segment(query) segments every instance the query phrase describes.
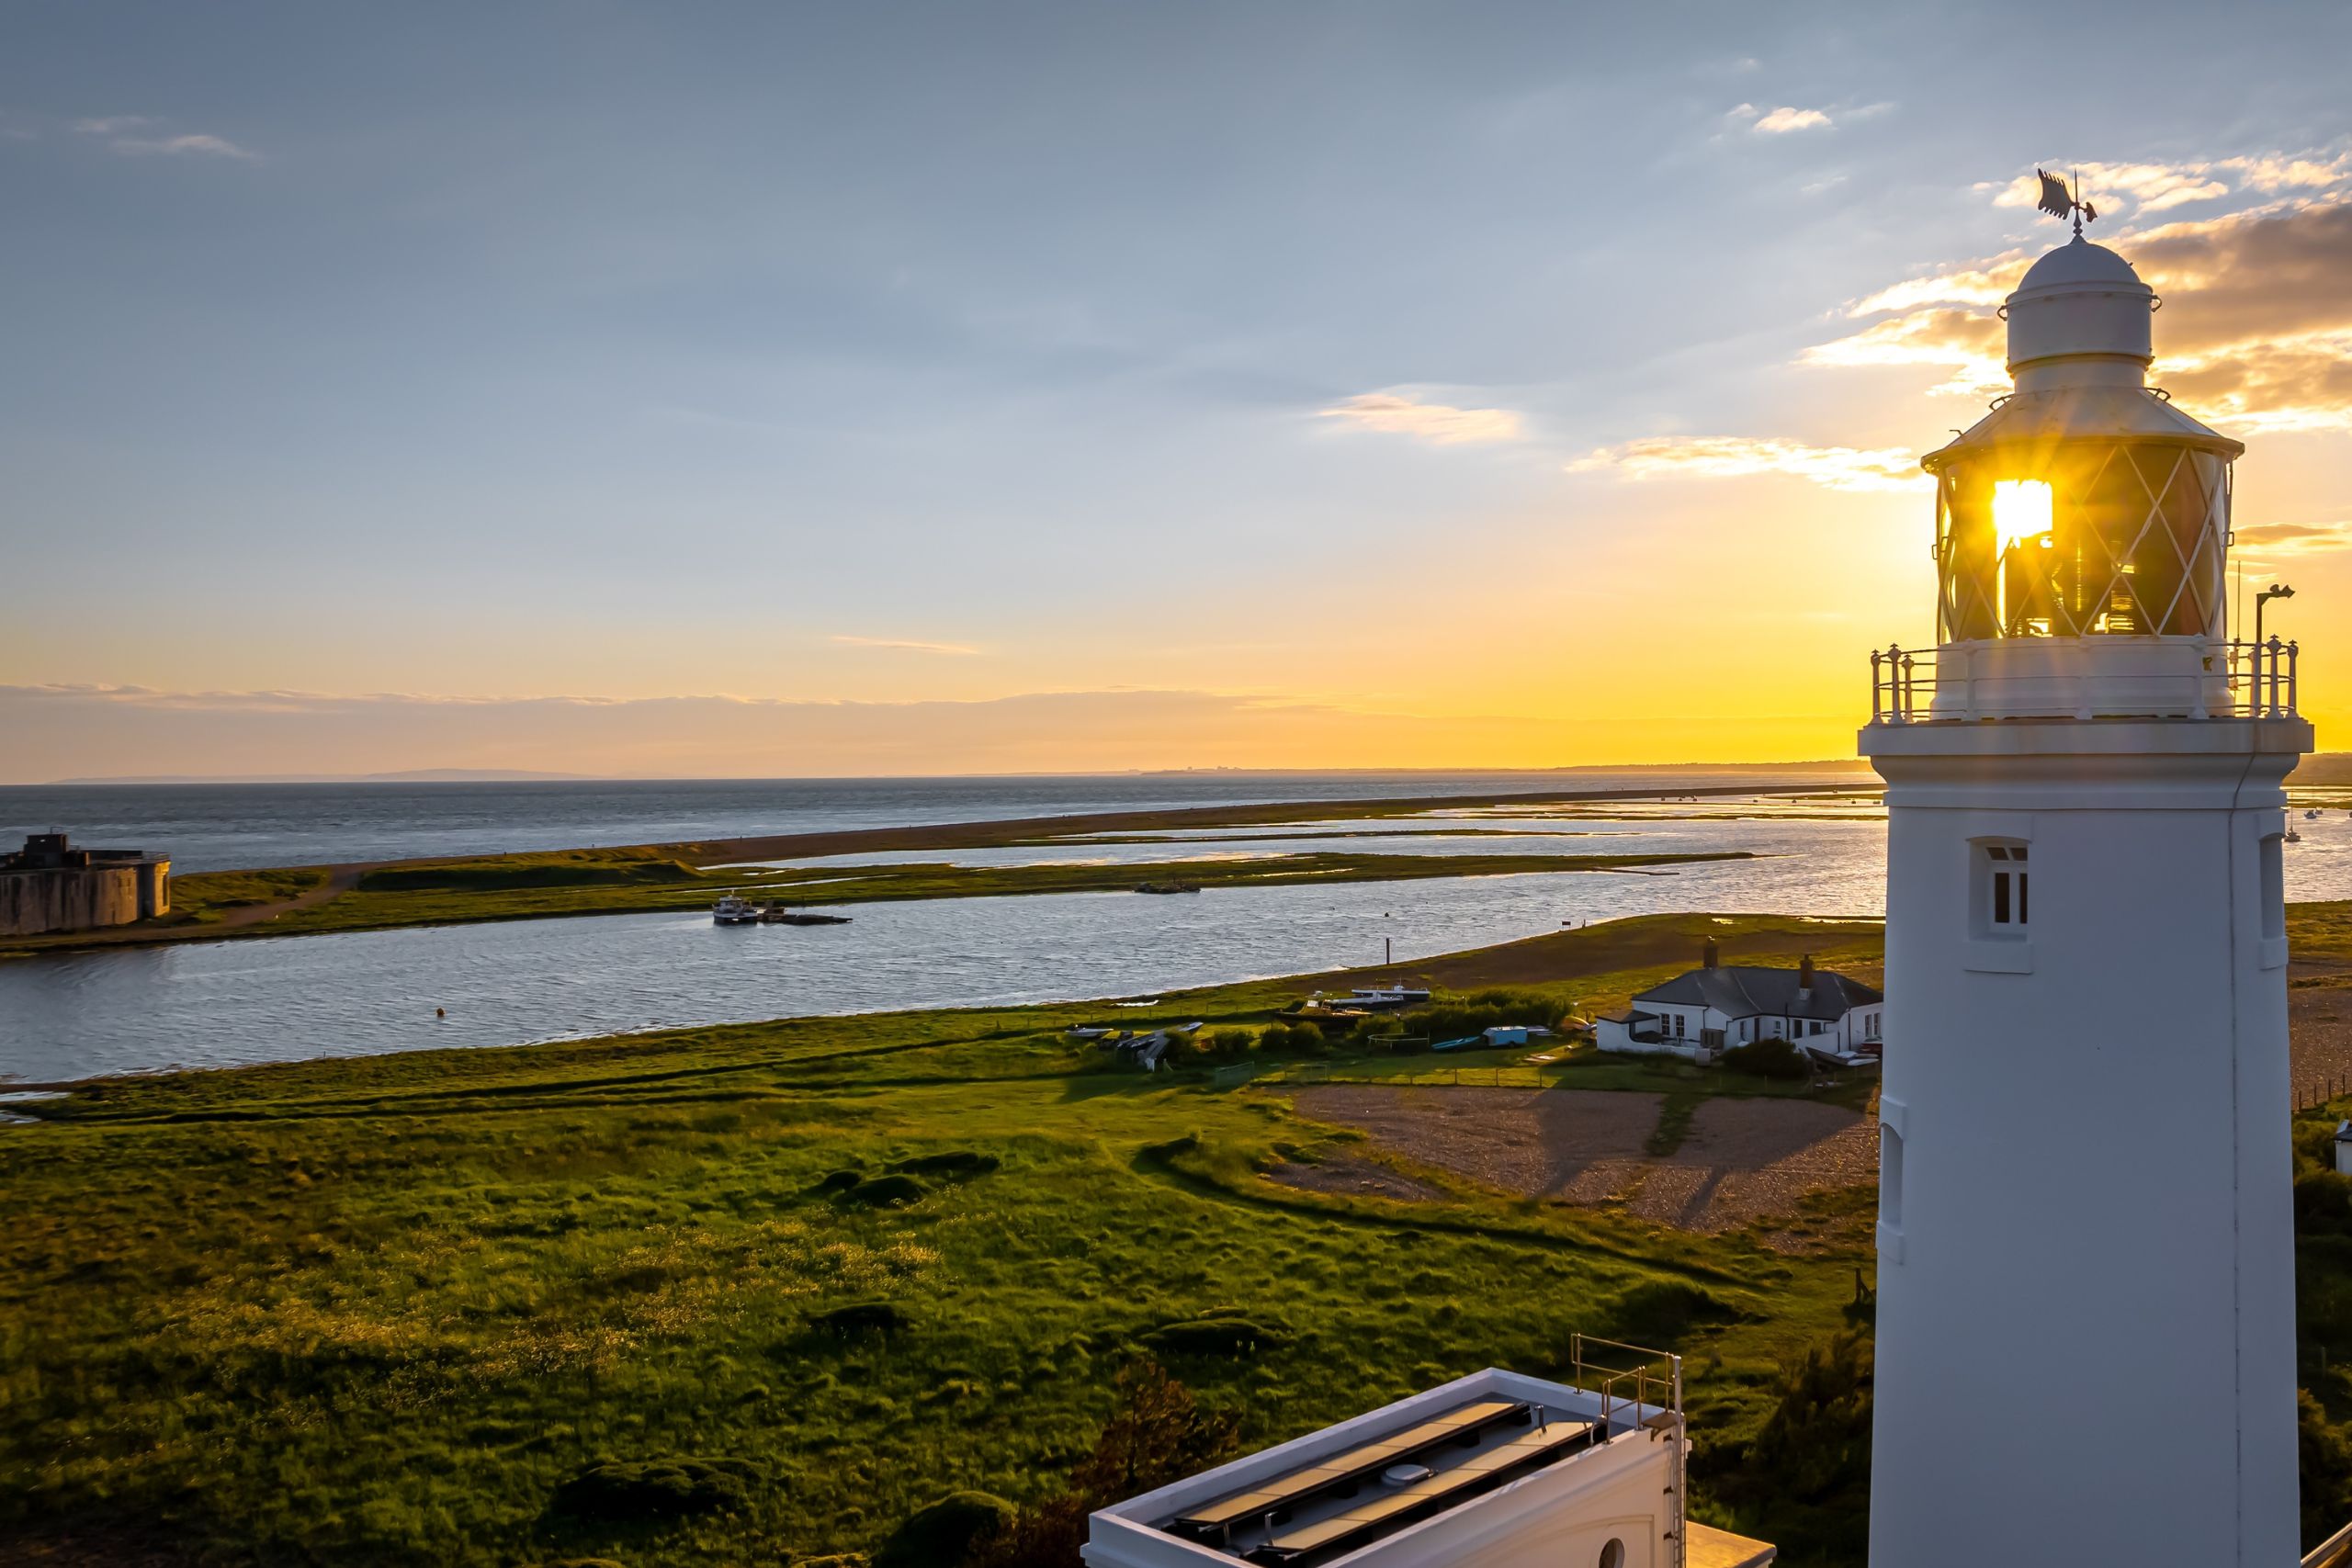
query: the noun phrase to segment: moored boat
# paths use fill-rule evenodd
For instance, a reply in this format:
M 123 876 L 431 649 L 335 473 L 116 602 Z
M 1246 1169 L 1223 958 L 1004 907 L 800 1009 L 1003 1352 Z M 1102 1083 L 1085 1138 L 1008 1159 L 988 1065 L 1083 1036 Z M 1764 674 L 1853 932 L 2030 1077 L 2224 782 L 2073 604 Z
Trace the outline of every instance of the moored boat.
M 712 918 L 716 925 L 735 925 L 755 923 L 761 919 L 759 908 L 745 899 L 738 892 L 730 892 L 724 896 L 713 906 Z
M 850 923 L 852 918 L 844 915 L 831 915 L 792 910 L 782 906 L 765 906 L 759 910 L 758 917 L 762 922 L 802 926 L 837 925 Z

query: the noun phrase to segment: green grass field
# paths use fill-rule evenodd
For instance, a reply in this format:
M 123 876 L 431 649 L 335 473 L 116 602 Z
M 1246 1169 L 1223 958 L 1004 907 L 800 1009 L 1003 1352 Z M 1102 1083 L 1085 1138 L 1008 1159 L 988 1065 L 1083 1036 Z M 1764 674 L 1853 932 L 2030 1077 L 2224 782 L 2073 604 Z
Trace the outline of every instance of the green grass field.
M 1488 1364 L 1556 1373 L 1578 1328 L 1686 1352 L 1702 1516 L 1779 1540 L 1792 1563 L 1860 1561 L 1854 1346 L 1792 1382 L 1791 1370 L 1855 1325 L 1856 1271 L 1868 1271 L 1869 1190 L 1809 1199 L 1802 1225 L 1819 1249 L 1792 1257 L 1744 1232 L 1707 1237 L 1464 1187 L 1442 1204 L 1321 1195 L 1263 1181 L 1264 1166 L 1365 1147 L 1295 1112 L 1279 1082 L 1216 1090 L 1204 1068 L 1161 1077 L 1115 1072 L 1062 1031 L 1105 1010 L 1085 1005 L 790 1021 L 503 1050 L 438 1052 L 97 1083 L 0 1137 L 12 1221 L 0 1239 L 0 1560 L 85 1563 L 515 1564 L 602 1556 L 638 1568 L 766 1562 L 870 1549 L 915 1509 L 965 1486 L 1026 1503 L 1057 1490 L 1112 1412 L 1120 1369 L 1151 1355 L 1257 1446 Z M 1683 917 L 1600 926 L 1422 965 L 1449 986 L 1509 982 L 1597 1006 L 1683 966 L 1701 932 L 1721 934 L 1732 962 L 1816 950 L 1830 965 L 1871 960 L 1869 927 Z M 578 1505 L 585 1471 L 684 1460 L 729 1477 L 726 1506 L 660 1521 L 617 1522 Z M 1261 1024 L 1317 981 L 1200 992 L 1119 1020 Z M 1577 1087 L 1666 1089 L 1669 1107 L 1714 1091 L 1788 1092 L 1783 1086 L 1635 1064 L 1574 1064 Z M 1808 1456 L 1800 1480 L 1758 1471 L 1793 1446 Z M 1459 1070 L 1525 1070 L 1510 1054 L 1471 1058 Z

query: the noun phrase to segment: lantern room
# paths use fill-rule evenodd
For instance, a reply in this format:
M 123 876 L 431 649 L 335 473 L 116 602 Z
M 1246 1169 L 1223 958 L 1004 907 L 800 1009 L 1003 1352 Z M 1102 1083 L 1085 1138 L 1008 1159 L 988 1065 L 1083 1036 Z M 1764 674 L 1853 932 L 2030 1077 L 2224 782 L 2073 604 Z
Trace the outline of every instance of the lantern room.
M 2229 641 L 2226 561 L 2231 525 L 2232 467 L 2244 446 L 2178 411 L 2163 389 L 2147 386 L 2158 298 L 2120 254 L 2081 238 L 2037 261 L 2002 307 L 2013 386 L 1975 425 L 1921 460 L 1937 480 L 1938 650 L 1901 654 L 1882 671 L 1882 706 L 1891 717 L 2198 716 L 2241 705 L 2253 679 L 2273 680 L 2277 660 Z M 1912 708 L 1913 683 L 1933 665 L 1933 712 Z
M 1938 480 L 1937 549 L 1941 639 L 1950 643 L 1997 638 L 2107 636 L 2222 637 L 2225 629 L 2224 557 L 2229 530 L 2230 466 L 2244 447 L 2174 409 L 2164 392 L 2145 387 L 2156 298 L 2120 255 L 2078 238 L 2038 261 L 2006 303 L 2009 368 L 2018 387 L 1973 427 L 1922 461 Z

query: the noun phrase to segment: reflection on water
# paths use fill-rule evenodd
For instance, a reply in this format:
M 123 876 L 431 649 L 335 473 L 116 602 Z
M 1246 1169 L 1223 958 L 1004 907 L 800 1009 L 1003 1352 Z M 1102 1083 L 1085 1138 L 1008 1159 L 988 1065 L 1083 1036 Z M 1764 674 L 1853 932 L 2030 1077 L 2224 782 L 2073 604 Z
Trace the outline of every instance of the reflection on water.
M 1874 820 L 1650 821 L 1632 839 L 1561 840 L 1564 852 L 1755 850 L 1773 858 L 1684 865 L 1651 874 L 1588 873 L 1211 890 L 1195 895 L 1073 894 L 861 905 L 849 926 L 716 928 L 703 913 L 596 917 L 120 950 L 0 964 L 0 1075 L 38 1081 L 180 1066 L 203 1066 L 454 1045 L 484 1045 L 795 1015 L 1120 996 L 1378 962 L 1388 938 L 1400 962 L 1632 914 L 1692 910 L 1876 916 L 1883 911 L 1884 823 Z M 2288 856 L 2290 899 L 2352 897 L 2352 818 L 2303 822 L 2303 839 Z M 1478 840 L 1432 839 L 1410 841 L 1414 852 L 1478 852 Z
M 1557 930 L 1562 923 L 1668 909 L 1775 909 L 1832 914 L 1877 914 L 1883 827 L 1833 822 L 1812 827 L 1817 852 L 1779 860 L 1690 865 L 1668 876 L 1592 873 L 1237 889 L 1159 897 L 1123 893 L 1034 896 L 854 905 L 849 926 L 717 928 L 704 913 L 606 916 L 117 950 L 0 964 L 0 1073 L 38 1081 L 115 1072 L 584 1036 L 648 1028 L 812 1014 L 1136 994 L 1379 961 L 1387 938 L 1400 961 Z

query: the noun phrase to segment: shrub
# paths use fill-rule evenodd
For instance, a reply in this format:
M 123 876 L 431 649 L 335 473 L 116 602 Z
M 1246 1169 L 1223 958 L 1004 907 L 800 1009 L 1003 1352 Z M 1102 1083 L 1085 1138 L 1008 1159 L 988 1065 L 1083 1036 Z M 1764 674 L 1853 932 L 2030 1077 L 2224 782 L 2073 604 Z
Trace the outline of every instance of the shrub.
M 928 1188 L 915 1177 L 903 1173 L 895 1173 L 864 1179 L 840 1192 L 842 1201 L 871 1207 L 899 1206 L 919 1201 L 928 1193 Z
M 2300 1495 L 2302 1541 L 2307 1550 L 2316 1547 L 2352 1517 L 2352 1438 L 2344 1427 L 2329 1422 L 2323 1407 L 2308 1390 L 2298 1389 Z
M 1145 1337 L 1155 1348 L 1166 1354 L 1237 1357 L 1253 1354 L 1260 1348 L 1279 1345 L 1287 1337 L 1284 1334 L 1238 1315 L 1216 1315 L 1168 1324 L 1148 1333 Z
M 1197 1057 L 1217 1062 L 1232 1062 L 1248 1055 L 1254 1045 L 1262 1045 L 1263 1039 L 1270 1038 L 1274 1032 L 1270 1030 L 1265 1037 L 1256 1036 L 1247 1030 L 1227 1029 L 1198 1032 L 1189 1038 L 1191 1052 Z
M 886 1334 L 896 1332 L 907 1326 L 909 1321 L 901 1311 L 889 1303 L 861 1303 L 849 1304 L 816 1314 L 810 1321 L 812 1326 L 820 1331 L 844 1337 L 877 1333 Z
M 897 1529 L 873 1558 L 873 1568 L 966 1568 L 1015 1521 L 1016 1509 L 1005 1499 L 982 1492 L 967 1490 L 953 1493 L 912 1515 Z
M 1792 1080 L 1808 1077 L 1811 1074 L 1810 1061 L 1800 1047 L 1784 1039 L 1768 1038 L 1749 1044 L 1735 1047 L 1724 1054 L 1724 1066 L 1736 1072 L 1772 1079 Z
M 1087 1536 L 1087 1516 L 1102 1506 L 1176 1482 L 1223 1462 L 1236 1449 L 1237 1423 L 1233 1416 L 1202 1410 L 1188 1389 L 1148 1359 L 1122 1371 L 1118 1382 L 1120 1404 L 1098 1437 L 1091 1453 L 1073 1469 L 1068 1489 L 1023 1513 L 978 1559 L 978 1568 L 1081 1568 L 1080 1548 Z
M 674 1459 L 639 1462 L 601 1461 L 560 1484 L 554 1497 L 556 1507 L 577 1517 L 616 1523 L 657 1522 L 736 1508 L 750 1500 L 749 1482 L 759 1475 L 757 1468 L 743 1461 Z
M 1263 1032 L 1257 1040 L 1257 1050 L 1268 1054 L 1320 1054 L 1327 1048 L 1322 1030 L 1312 1021 L 1302 1021 L 1295 1023 L 1276 1023 Z

